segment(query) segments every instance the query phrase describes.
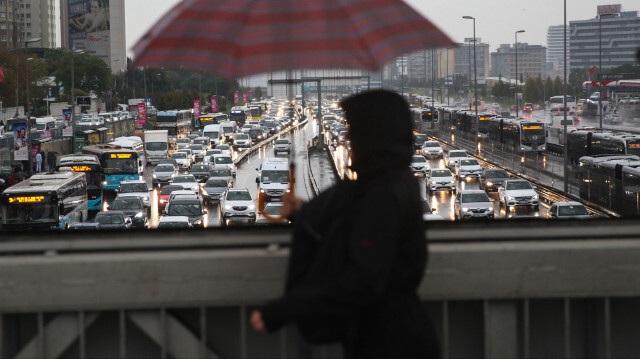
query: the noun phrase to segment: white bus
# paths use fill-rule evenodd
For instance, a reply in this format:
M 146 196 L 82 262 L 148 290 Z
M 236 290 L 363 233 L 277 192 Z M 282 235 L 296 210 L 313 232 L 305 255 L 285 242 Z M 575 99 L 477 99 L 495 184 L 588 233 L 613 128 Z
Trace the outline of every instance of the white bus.
M 549 100 L 549 107 L 553 113 L 555 107 L 556 110 L 563 107 L 563 97 L 565 96 L 552 96 Z M 576 108 L 576 97 L 567 95 L 567 109 L 571 111 L 571 112 L 575 112 Z
M 138 170 L 140 175 L 142 175 L 146 167 L 147 161 L 145 151 L 144 143 L 140 137 L 136 136 L 128 136 L 124 137 L 118 137 L 113 141 L 108 143 L 111 145 L 115 145 L 119 146 L 123 149 L 132 150 L 138 153 Z

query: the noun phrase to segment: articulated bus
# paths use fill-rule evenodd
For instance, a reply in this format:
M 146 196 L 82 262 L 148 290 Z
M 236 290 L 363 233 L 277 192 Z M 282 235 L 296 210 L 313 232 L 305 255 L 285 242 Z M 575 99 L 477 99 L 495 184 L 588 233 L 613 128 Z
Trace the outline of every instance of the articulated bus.
M 157 130 L 167 130 L 168 132 L 169 140 L 175 141 L 178 138 L 183 138 L 188 136 L 191 131 L 192 123 L 192 115 L 191 110 L 174 110 L 168 111 L 158 112 L 156 116 Z
M 625 217 L 640 217 L 640 157 L 633 155 L 596 155 L 580 157 L 578 172 L 580 197 L 594 203 L 605 207 Z
M 475 111 L 458 111 L 453 122 L 458 130 L 468 133 L 475 136 L 477 130 L 477 136 L 483 138 L 489 138 L 489 120 L 496 116 L 489 113 L 478 113 L 478 119 L 476 122 L 476 116 Z
M 414 130 L 423 133 L 428 133 L 432 132 L 438 128 L 438 112 L 427 108 L 418 109 L 420 108 L 410 108 L 413 124 Z
M 37 174 L 26 180 L 6 189 L 0 196 L 0 204 L 2 208 L 2 224 L 6 228 L 25 230 L 30 229 L 67 229 L 73 224 L 87 220 L 88 216 L 87 195 L 87 183 L 85 173 L 66 171 L 67 172 L 43 173 Z
M 137 151 L 133 150 L 125 149 L 117 145 L 96 145 L 92 146 L 87 146 L 82 149 L 82 154 L 89 154 L 97 156 L 100 161 L 104 178 L 102 185 L 103 190 L 113 190 L 117 189 L 122 181 L 132 180 L 136 180 L 140 178 L 139 168 L 142 164 Z
M 207 125 L 215 124 L 219 124 L 223 121 L 227 121 L 229 119 L 229 115 L 222 113 L 209 113 L 201 115 L 197 118 L 194 117 L 194 124 L 193 129 L 197 129 L 201 132 Z
M 577 164 L 579 159 L 584 156 L 603 155 L 636 155 L 640 156 L 640 135 L 631 134 L 622 132 L 618 133 L 594 130 L 575 130 L 568 133 L 567 138 L 567 143 L 570 163 Z
M 488 120 L 489 125 L 488 138 L 511 147 L 514 151 L 518 150 L 528 152 L 540 152 L 546 150 L 546 142 L 547 134 L 546 123 L 542 121 L 535 121 L 519 119 L 509 119 L 496 117 Z
M 73 172 L 82 172 L 86 174 L 88 205 L 88 210 L 92 211 L 96 210 L 98 211 L 102 210 L 103 197 L 102 188 L 103 177 L 102 170 L 98 157 L 94 155 L 76 154 L 69 155 L 64 155 L 57 158 L 57 171 L 64 167 L 68 168 Z

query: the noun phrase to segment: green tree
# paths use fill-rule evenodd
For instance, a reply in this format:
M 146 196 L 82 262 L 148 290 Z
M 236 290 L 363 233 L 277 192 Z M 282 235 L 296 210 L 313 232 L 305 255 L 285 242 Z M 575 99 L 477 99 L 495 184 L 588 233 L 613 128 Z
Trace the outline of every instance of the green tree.
M 563 95 L 563 84 L 562 80 L 558 77 L 556 77 L 553 82 L 552 93 L 551 97 L 552 96 L 559 96 Z
M 92 93 L 100 97 L 104 95 L 108 91 L 111 80 L 111 74 L 105 62 L 97 57 L 85 53 L 73 55 L 74 69 L 73 67 L 75 89 L 82 90 L 87 93 Z M 64 87 L 68 91 L 64 91 L 70 96 L 72 67 L 71 69 L 71 51 L 63 50 L 58 63 L 56 63 L 55 68 L 52 74 Z

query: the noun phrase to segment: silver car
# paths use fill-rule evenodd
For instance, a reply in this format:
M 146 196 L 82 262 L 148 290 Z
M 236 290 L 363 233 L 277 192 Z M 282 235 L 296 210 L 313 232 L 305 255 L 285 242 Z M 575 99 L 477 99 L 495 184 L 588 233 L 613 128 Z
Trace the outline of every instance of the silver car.
M 585 206 L 581 203 L 574 201 L 562 201 L 560 202 L 555 202 L 549 209 L 547 215 L 548 218 L 559 219 L 585 219 L 592 218 L 591 213 L 590 215 Z
M 428 193 L 435 191 L 440 191 L 442 190 L 454 192 L 456 188 L 456 182 L 450 170 L 446 168 L 436 168 L 431 170 L 427 172 L 426 177 L 426 189 Z
M 487 193 L 481 190 L 462 190 L 457 193 L 454 204 L 454 216 L 456 220 L 463 219 L 494 219 L 495 217 L 494 208 L 491 200 L 488 196 Z
M 445 153 L 444 160 L 445 164 L 448 168 L 453 169 L 455 165 L 460 158 L 467 158 L 469 157 L 465 150 L 449 150 L 446 155 Z
M 425 142 L 422 147 L 422 155 L 428 158 L 435 157 L 443 157 L 444 152 L 442 147 L 439 142 L 435 141 L 425 141 Z
M 536 193 L 535 188 L 532 184 L 525 180 L 506 180 L 503 186 L 499 187 L 498 194 L 500 205 L 503 205 L 507 207 L 524 206 L 529 206 L 535 209 L 539 208 L 539 195 Z
M 160 164 L 155 167 L 152 174 L 152 184 L 155 188 L 156 185 L 161 186 L 170 182 L 174 176 L 178 174 L 178 172 L 174 166 L 168 162 L 164 164 Z

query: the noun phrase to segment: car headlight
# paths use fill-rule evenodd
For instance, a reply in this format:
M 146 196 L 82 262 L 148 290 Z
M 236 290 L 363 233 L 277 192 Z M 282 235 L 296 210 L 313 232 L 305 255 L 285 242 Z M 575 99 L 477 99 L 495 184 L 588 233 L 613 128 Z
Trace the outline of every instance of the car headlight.
M 493 182 L 490 182 L 490 181 L 485 184 L 488 186 L 493 186 Z
M 191 190 L 195 192 L 198 192 L 198 187 L 196 186 L 192 187 L 191 186 Z
M 255 209 L 255 205 L 251 204 L 253 205 L 249 205 L 248 208 L 248 210 L 253 211 Z
M 443 152 L 443 149 L 439 149 L 438 152 L 441 153 Z
M 224 206 L 225 210 L 231 210 L 232 208 L 232 206 L 230 205 L 226 205 Z
M 537 195 L 539 194 L 536 194 L 532 196 L 532 198 L 533 200 L 537 200 L 539 196 Z
M 508 200 L 512 201 L 516 199 L 512 196 L 508 196 Z
M 144 213 L 142 212 L 138 212 L 135 216 L 135 218 L 141 219 L 142 217 L 143 219 Z
M 176 173 L 172 173 L 171 176 L 171 178 L 174 178 L 176 175 Z
M 437 181 L 435 180 L 431 180 L 431 182 L 433 185 L 437 184 Z
M 196 220 L 193 223 L 193 225 L 201 225 L 203 222 L 201 218 Z
M 454 180 L 450 180 L 450 183 L 453 184 L 456 182 Z
M 208 192 L 203 188 L 202 187 L 201 191 L 204 196 L 207 196 L 208 194 Z
M 494 208 L 492 207 L 490 207 L 486 210 L 489 212 L 493 212 L 494 210 Z
M 463 207 L 462 210 L 462 212 L 468 212 L 469 210 L 469 208 L 465 207 Z
M 265 190 L 264 189 L 260 189 L 260 193 L 265 193 Z
M 152 176 L 154 179 L 157 178 L 157 174 L 154 173 Z
M 164 203 L 162 204 L 169 202 L 166 200 L 159 200 L 159 203 Z
M 101 184 L 106 185 L 109 183 L 107 181 L 102 181 L 104 182 Z

